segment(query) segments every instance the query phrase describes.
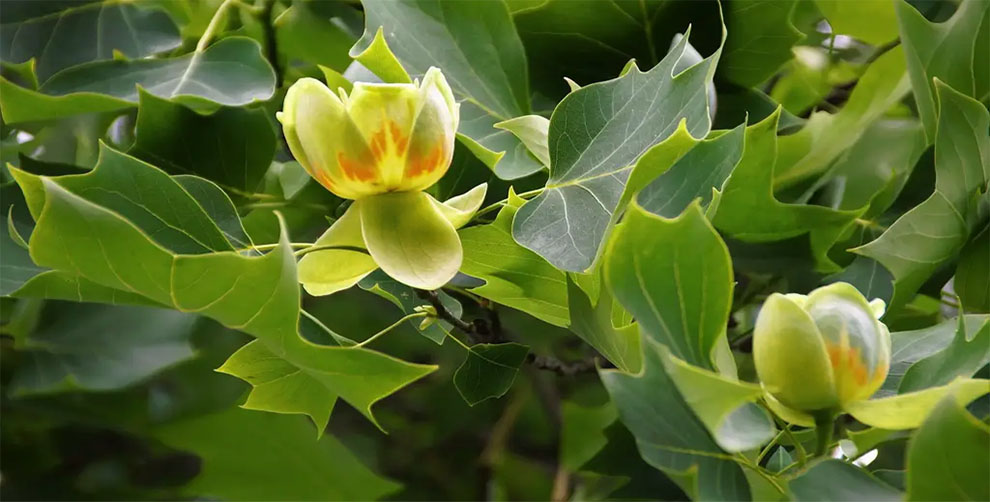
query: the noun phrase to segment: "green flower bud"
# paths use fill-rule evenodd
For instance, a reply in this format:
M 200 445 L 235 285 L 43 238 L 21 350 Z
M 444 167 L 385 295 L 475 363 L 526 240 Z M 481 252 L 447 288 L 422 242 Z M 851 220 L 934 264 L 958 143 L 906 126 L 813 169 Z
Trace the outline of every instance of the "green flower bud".
M 757 373 L 766 391 L 784 406 L 803 412 L 839 410 L 849 403 L 867 399 L 881 386 L 888 372 L 890 356 L 890 337 L 886 326 L 878 320 L 884 309 L 882 299 L 869 303 L 856 288 L 847 283 L 836 283 L 816 289 L 807 295 L 773 293 L 765 302 L 756 321 L 753 338 L 753 354 Z

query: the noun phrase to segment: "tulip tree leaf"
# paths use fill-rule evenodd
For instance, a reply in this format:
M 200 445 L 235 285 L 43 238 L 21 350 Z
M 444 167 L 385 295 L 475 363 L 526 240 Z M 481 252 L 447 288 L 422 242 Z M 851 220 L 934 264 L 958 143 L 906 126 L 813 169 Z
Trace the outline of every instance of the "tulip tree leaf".
M 990 482 L 985 474 L 990 471 L 990 427 L 969 413 L 964 406 L 970 401 L 966 395 L 950 394 L 942 398 L 909 443 L 907 454 L 907 500 L 990 500 Z
M 17 289 L 11 292 L 10 296 L 18 298 L 39 298 L 83 302 L 103 303 L 113 305 L 131 305 L 161 307 L 166 307 L 148 298 L 135 293 L 105 286 L 74 274 L 56 270 L 49 270 L 39 269 L 40 273 L 26 281 Z
M 789 488 L 796 501 L 817 501 L 826 500 L 840 502 L 850 502 L 866 500 L 895 502 L 903 500 L 903 494 L 870 474 L 848 463 L 839 460 L 829 459 L 816 464 L 790 481 Z
M 570 318 L 569 330 L 593 347 L 618 368 L 629 373 L 636 373 L 641 369 L 642 358 L 639 329 L 635 323 L 615 326 L 612 316 L 614 302 L 608 288 L 602 288 L 596 302 L 592 302 L 586 293 L 572 280 L 568 279 L 567 295 Z
M 60 70 L 93 61 L 113 59 L 115 50 L 132 59 L 137 59 L 167 51 L 179 46 L 181 41 L 177 27 L 166 13 L 157 9 L 141 8 L 135 4 L 122 2 L 90 3 L 48 14 L 39 15 L 26 19 L 16 19 L 13 11 L 33 1 L 13 0 L 4 6 L 5 19 L 0 27 L 0 57 L 4 62 L 17 63 L 35 59 L 34 71 L 41 83 Z M 80 43 L 80 37 L 91 38 L 92 43 Z
M 990 226 L 986 226 L 962 249 L 954 277 L 954 288 L 959 297 L 965 311 L 990 313 L 990 280 L 985 279 L 990 276 L 990 260 L 985 259 L 990 253 Z
M 224 108 L 210 115 L 202 115 L 180 105 L 141 91 L 139 98 L 139 108 L 134 145 L 128 153 L 162 168 L 172 174 L 192 174 L 209 179 L 221 185 L 249 192 L 254 192 L 272 162 L 276 145 L 276 138 L 266 112 L 260 109 Z
M 931 327 L 916 330 L 895 332 L 891 334 L 891 352 L 890 367 L 887 378 L 877 396 L 882 397 L 896 394 L 903 377 L 912 365 L 944 350 L 952 344 L 954 340 L 958 338 L 957 333 L 960 328 L 959 319 L 952 319 Z M 980 328 L 990 320 L 990 316 L 980 315 L 967 315 L 963 317 L 964 340 L 972 340 Z
M 171 310 L 142 307 L 115 307 L 100 305 L 66 303 L 57 305 L 59 317 L 51 324 L 32 334 L 24 346 L 25 352 L 11 383 L 11 392 L 15 395 L 46 393 L 70 390 L 106 391 L 127 387 L 144 379 L 171 365 L 192 357 L 194 353 L 189 340 L 197 316 Z
M 604 264 L 606 281 L 614 296 L 637 321 L 644 336 L 667 346 L 673 355 L 691 364 L 708 369 L 713 368 L 712 353 L 718 338 L 724 336 L 731 301 L 733 279 L 732 268 L 727 248 L 702 213 L 699 205 L 694 203 L 675 219 L 664 219 L 648 213 L 636 204 L 631 205 L 625 220 L 617 229 L 609 244 Z
M 745 127 L 739 126 L 713 139 L 702 140 L 677 161 L 673 166 L 640 191 L 637 201 L 644 209 L 654 214 L 667 218 L 674 218 L 683 212 L 695 199 L 700 198 L 703 205 L 708 203 L 712 199 L 713 189 L 720 189 L 741 158 L 743 152 Z
M 746 479 L 740 467 L 730 460 L 725 459 L 724 454 L 711 437 L 704 425 L 689 407 L 664 369 L 662 346 L 651 339 L 643 337 L 643 370 L 634 375 L 614 370 L 599 370 L 600 377 L 619 411 L 620 419 L 634 436 L 640 455 L 648 464 L 671 475 L 693 500 L 750 500 L 750 494 Z M 688 473 L 682 477 L 672 476 L 676 474 Z
M 985 317 L 984 322 L 973 337 L 968 336 L 963 318 L 958 318 L 959 324 L 951 344 L 944 349 L 912 365 L 905 373 L 900 383 L 899 392 L 904 393 L 949 383 L 957 377 L 969 377 L 974 375 L 977 371 L 990 362 L 990 318 Z
M 401 0 L 372 0 L 362 4 L 366 14 L 364 34 L 351 50 L 351 55 L 388 82 L 393 80 L 404 66 L 414 77 L 423 76 L 430 66 L 441 67 L 455 95 L 461 101 L 461 120 L 459 131 L 465 144 L 501 178 L 512 179 L 528 175 L 540 170 L 542 166 L 511 133 L 493 128 L 495 123 L 530 113 L 528 71 L 525 52 L 505 4 L 501 1 L 475 3 Z M 388 50 L 393 52 L 401 66 L 390 60 Z
M 942 264 L 956 256 L 968 240 L 975 215 L 975 199 L 990 177 L 990 137 L 985 133 L 990 125 L 990 115 L 980 103 L 957 92 L 943 83 L 937 85 L 941 109 L 935 147 L 936 182 L 935 191 L 929 198 L 903 215 L 877 239 L 853 251 L 877 260 L 894 274 L 895 287 L 892 308 L 907 303 L 918 289 Z
M 51 119 L 82 113 L 120 110 L 138 105 L 139 87 L 156 96 L 192 106 L 213 107 L 217 105 L 238 106 L 270 99 L 275 89 L 274 71 L 265 59 L 257 42 L 243 37 L 229 37 L 215 43 L 203 51 L 170 58 L 93 62 L 64 70 L 43 84 L 37 92 L 17 86 L 5 79 L 0 79 L 0 103 L 4 120 L 9 123 Z
M 12 237 L 6 228 L 1 228 L 0 233 L 0 252 L 4 256 L 0 264 L 0 296 L 10 295 L 32 279 L 45 271 L 45 269 L 34 264 L 27 250 L 21 247 Z M 4 220 L 9 221 L 5 215 Z
M 501 344 L 478 344 L 471 346 L 464 361 L 454 374 L 454 384 L 462 397 L 471 407 L 488 399 L 501 397 L 509 390 L 516 376 L 518 369 L 525 359 L 529 351 L 527 346 L 515 343 L 505 343 Z
M 845 405 L 845 411 L 864 424 L 884 429 L 897 430 L 917 428 L 922 423 L 943 397 L 949 394 L 956 394 L 959 398 L 968 402 L 990 392 L 990 380 L 982 379 L 964 379 L 960 378 L 952 383 L 889 397 L 853 402 Z
M 469 291 L 500 304 L 515 308 L 556 326 L 566 327 L 569 322 L 566 276 L 537 254 L 517 244 L 511 236 L 512 220 L 518 208 L 511 202 L 501 210 L 493 223 L 463 228 L 459 233 L 463 247 L 464 257 L 461 272 L 485 281 L 484 285 L 474 288 Z
M 314 442 L 312 427 L 299 418 L 232 408 L 219 412 L 169 423 L 153 429 L 152 435 L 171 447 L 196 454 L 202 460 L 202 467 L 192 482 L 182 488 L 183 492 L 197 498 L 219 498 L 227 500 L 375 500 L 399 490 L 398 484 L 375 474 L 334 437 L 327 435 Z
M 559 104 L 551 117 L 549 134 L 550 176 L 545 191 L 519 209 L 513 224 L 513 236 L 517 242 L 539 254 L 560 269 L 579 272 L 589 269 L 597 258 L 607 234 L 628 197 L 660 173 L 645 165 L 639 175 L 633 171 L 638 159 L 655 146 L 670 139 L 672 150 L 682 153 L 693 140 L 707 135 L 711 126 L 707 88 L 721 50 L 673 77 L 673 69 L 687 49 L 687 37 L 683 37 L 661 62 L 645 73 L 634 67 L 619 78 L 587 86 L 569 94 Z
M 745 87 L 754 87 L 770 78 L 788 61 L 793 58 L 791 47 L 805 37 L 793 24 L 792 18 L 797 2 L 789 0 L 742 0 L 726 4 L 726 20 L 728 35 L 725 44 L 724 62 L 719 69 L 720 73 L 732 82 Z
M 908 69 L 919 115 L 925 127 L 926 134 L 930 141 L 937 141 L 936 126 L 941 121 L 937 99 L 941 102 L 943 94 L 932 81 L 937 78 L 958 92 L 966 96 L 975 97 L 975 87 L 976 65 L 981 65 L 986 72 L 986 62 L 975 61 L 977 34 L 985 21 L 990 3 L 980 0 L 967 0 L 962 2 L 952 17 L 941 23 L 932 23 L 905 0 L 896 0 L 895 5 Z
M 103 158 L 119 164 L 120 170 L 108 169 L 101 163 L 92 173 L 80 176 L 38 177 L 21 172 L 17 180 L 26 193 L 37 224 L 29 243 L 32 260 L 37 264 L 76 275 L 103 286 L 133 293 L 173 308 L 201 314 L 257 337 L 271 353 L 291 364 L 321 386 L 311 392 L 341 397 L 377 425 L 370 409 L 375 402 L 434 370 L 435 366 L 408 363 L 371 350 L 354 347 L 314 345 L 299 335 L 300 295 L 295 262 L 283 230 L 279 246 L 263 256 L 247 256 L 231 251 L 179 254 L 148 236 L 162 233 L 163 222 L 173 218 L 156 211 L 172 212 L 157 206 L 170 193 L 180 189 L 178 183 L 154 167 L 105 147 Z M 195 218 L 175 220 L 171 227 L 190 236 L 208 231 Z M 325 416 L 333 401 L 305 411 L 315 419 Z M 264 399 L 254 398 L 251 406 L 270 409 Z M 282 412 L 284 403 L 278 400 L 269 407 Z M 238 376 L 255 370 L 238 366 Z M 119 194 L 110 198 L 99 196 L 104 191 Z M 115 172 L 124 172 L 127 176 L 112 177 Z M 319 403 L 319 398 L 300 402 Z M 135 200 L 144 204 L 124 204 Z

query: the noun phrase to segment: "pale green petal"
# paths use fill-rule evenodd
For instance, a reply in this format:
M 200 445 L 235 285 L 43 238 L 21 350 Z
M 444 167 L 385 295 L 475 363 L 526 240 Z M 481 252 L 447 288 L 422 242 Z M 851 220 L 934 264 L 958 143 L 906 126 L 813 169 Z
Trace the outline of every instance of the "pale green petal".
M 454 226 L 446 219 L 429 196 L 422 192 L 395 192 L 368 197 L 360 201 L 361 223 L 366 245 L 376 263 L 391 277 L 409 286 L 422 289 L 437 289 L 454 277 L 462 262 L 462 247 Z
M 453 225 L 455 229 L 460 228 L 469 222 L 484 201 L 487 191 L 487 183 L 482 183 L 465 193 L 449 199 L 442 203 L 431 198 L 435 205 L 449 222 Z
M 885 312 L 886 306 L 885 301 L 879 298 L 877 298 L 869 302 L 869 306 L 873 312 L 874 316 L 878 319 L 882 318 Z
M 838 404 L 834 385 L 832 368 L 820 333 L 812 318 L 791 297 L 775 293 L 766 300 L 760 312 L 754 329 L 753 348 L 754 363 L 761 382 L 766 390 L 788 407 L 806 411 L 833 407 Z
M 302 257 L 298 265 L 298 277 L 307 293 L 314 296 L 328 295 L 351 287 L 371 272 L 378 268 L 370 254 L 352 250 L 340 250 L 332 249 L 311 252 Z M 315 242 L 316 246 L 343 246 L 365 249 L 361 226 L 359 205 L 362 201 L 357 201 Z
M 990 393 L 990 380 L 980 379 L 958 379 L 952 383 L 942 386 L 880 399 L 859 401 L 845 405 L 845 411 L 864 424 L 888 430 L 899 430 L 919 427 L 928 415 L 945 395 L 953 392 L 961 403 L 967 403 L 985 394 Z
M 439 69 L 431 68 L 419 89 L 418 108 L 409 138 L 408 154 L 405 160 L 404 175 L 399 191 L 423 190 L 434 184 L 446 173 L 452 159 L 458 118 L 457 105 L 453 100 L 449 87 Z
M 815 419 L 810 415 L 787 407 L 778 401 L 770 393 L 764 393 L 764 400 L 773 413 L 788 423 L 808 427 L 815 427 Z

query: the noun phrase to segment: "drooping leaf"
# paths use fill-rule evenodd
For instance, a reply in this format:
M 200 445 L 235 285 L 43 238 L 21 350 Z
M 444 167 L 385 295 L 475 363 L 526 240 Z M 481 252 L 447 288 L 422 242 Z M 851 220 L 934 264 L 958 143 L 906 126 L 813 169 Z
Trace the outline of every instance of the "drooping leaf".
M 866 500 L 895 502 L 903 499 L 903 495 L 895 489 L 866 472 L 848 463 L 832 458 L 818 463 L 789 482 L 789 489 L 797 501 L 813 501 L 850 502 Z
M 617 326 L 613 321 L 613 298 L 608 288 L 602 288 L 595 302 L 573 281 L 569 279 L 567 293 L 570 322 L 569 329 L 594 348 L 618 368 L 625 372 L 636 373 L 641 369 L 642 359 L 639 328 L 634 322 Z
M 985 474 L 990 470 L 990 428 L 967 411 L 965 407 L 970 400 L 968 396 L 952 393 L 943 397 L 910 441 L 907 453 L 907 500 L 990 500 L 990 481 Z
M 767 80 L 777 72 L 781 66 L 793 57 L 791 47 L 805 37 L 793 24 L 792 18 L 797 2 L 793 1 L 767 0 L 744 0 L 727 3 L 726 20 L 728 35 L 725 46 L 724 62 L 719 69 L 720 73 L 732 82 L 745 87 L 753 87 Z
M 170 310 L 142 307 L 116 307 L 88 304 L 58 303 L 58 318 L 29 337 L 24 347 L 26 351 L 11 382 L 11 393 L 21 395 L 77 390 L 104 391 L 120 389 L 141 381 L 163 369 L 193 356 L 193 349 L 189 342 L 196 316 Z
M 264 58 L 257 42 L 243 37 L 228 37 L 212 45 L 203 51 L 170 58 L 93 62 L 62 71 L 42 85 L 37 92 L 17 86 L 0 77 L 1 105 L 4 122 L 11 123 L 51 119 L 83 113 L 119 110 L 137 106 L 139 98 L 138 87 L 156 96 L 192 106 L 211 108 L 217 105 L 238 106 L 270 99 L 274 92 L 275 79 L 273 70 Z
M 133 3 L 117 2 L 106 2 L 83 4 L 52 13 L 42 12 L 25 19 L 19 18 L 20 10 L 30 11 L 32 0 L 13 0 L 4 6 L 4 20 L 0 27 L 0 60 L 11 63 L 20 63 L 35 58 L 34 70 L 39 81 L 43 82 L 58 71 L 88 62 L 113 59 L 115 50 L 132 59 L 138 59 L 167 51 L 179 46 L 181 42 L 177 26 L 165 12 L 152 8 L 143 8 Z M 81 44 L 83 37 L 93 42 Z
M 518 369 L 525 359 L 529 351 L 527 346 L 515 343 L 504 343 L 500 344 L 478 344 L 471 346 L 464 361 L 454 374 L 454 384 L 462 397 L 471 407 L 488 399 L 501 397 L 509 390 L 516 376 Z
M 366 15 L 364 34 L 351 50 L 352 56 L 387 81 L 396 81 L 388 77 L 407 70 L 414 76 L 422 76 L 431 65 L 442 68 L 456 97 L 461 101 L 461 119 L 459 129 L 462 141 L 502 179 L 515 179 L 538 171 L 542 166 L 511 133 L 492 128 L 496 123 L 529 113 L 529 87 L 525 52 L 514 28 L 507 8 L 502 1 L 475 3 L 429 1 L 411 1 L 373 0 L 363 4 Z M 401 64 L 389 60 L 389 48 Z
M 895 6 L 909 74 L 920 117 L 924 125 L 929 142 L 937 141 L 936 130 L 940 120 L 939 105 L 936 100 L 944 100 L 933 81 L 936 77 L 961 94 L 975 98 L 975 64 L 986 64 L 974 61 L 977 34 L 985 20 L 990 3 L 980 0 L 967 0 L 962 2 L 952 17 L 941 23 L 932 23 L 905 0 L 896 0 Z
M 676 219 L 664 219 L 648 213 L 634 202 L 609 243 L 604 264 L 606 281 L 616 298 L 637 321 L 644 336 L 667 346 L 675 356 L 693 365 L 708 369 L 713 368 L 712 352 L 718 338 L 724 336 L 731 301 L 733 281 L 732 268 L 727 248 L 703 214 L 699 205 L 694 202 Z
M 233 408 L 221 412 L 170 423 L 156 428 L 151 433 L 169 446 L 198 455 L 202 461 L 202 469 L 190 484 L 182 488 L 189 495 L 230 500 L 376 500 L 396 491 L 400 485 L 374 473 L 333 436 L 328 435 L 314 442 L 312 428 L 302 419 Z
M 732 461 L 722 457 L 722 451 L 709 435 L 705 427 L 689 407 L 664 369 L 660 345 L 651 339 L 643 337 L 644 362 L 642 371 L 634 376 L 614 370 L 601 370 L 599 374 L 619 412 L 622 421 L 635 437 L 640 454 L 647 463 L 671 476 L 692 499 L 709 500 L 749 500 L 750 491 L 741 468 Z
M 485 281 L 484 285 L 470 289 L 474 293 L 498 303 L 523 311 L 541 320 L 557 326 L 566 327 L 569 322 L 566 276 L 537 254 L 521 246 L 514 241 L 511 234 L 511 226 L 520 201 L 514 202 L 510 193 L 510 201 L 499 213 L 494 222 L 487 225 L 480 225 L 464 228 L 459 233 L 464 251 L 464 259 L 461 272 Z
M 990 125 L 990 115 L 982 105 L 939 82 L 938 86 L 941 108 L 935 148 L 936 180 L 935 193 L 921 204 L 904 214 L 877 239 L 853 251 L 877 260 L 893 273 L 896 281 L 892 308 L 906 304 L 917 290 L 942 264 L 956 256 L 968 240 L 973 225 L 975 202 L 978 193 L 990 177 L 990 137 L 985 133 Z
M 193 174 L 242 191 L 254 192 L 271 163 L 276 147 L 275 134 L 265 112 L 261 109 L 251 110 L 236 108 L 224 108 L 210 115 L 202 115 L 173 102 L 142 91 L 139 97 L 139 108 L 134 145 L 128 153 L 162 168 L 172 174 Z
M 686 52 L 688 37 L 683 37 L 661 62 L 645 73 L 634 67 L 619 78 L 586 86 L 564 98 L 555 110 L 550 122 L 549 141 L 551 171 L 546 190 L 519 209 L 513 224 L 513 236 L 517 242 L 539 254 L 561 269 L 578 272 L 588 270 L 598 257 L 606 236 L 628 198 L 665 169 L 697 139 L 704 137 L 710 129 L 707 89 L 721 50 L 673 77 L 673 68 Z M 656 162 L 646 162 L 646 152 L 662 157 Z M 651 149 L 663 142 L 669 149 L 657 146 L 661 151 Z
M 38 223 L 29 243 L 32 259 L 40 265 L 76 275 L 103 286 L 133 293 L 180 310 L 199 313 L 259 338 L 273 354 L 289 362 L 328 390 L 330 394 L 338 395 L 376 424 L 370 408 L 375 402 L 434 370 L 435 366 L 408 363 L 374 351 L 353 347 L 315 345 L 299 336 L 300 298 L 295 261 L 283 231 L 279 246 L 263 256 L 246 256 L 232 251 L 179 254 L 160 245 L 163 223 L 176 214 L 174 206 L 159 207 L 151 204 L 180 185 L 157 168 L 106 148 L 104 157 L 109 160 L 87 175 L 56 177 L 36 177 L 20 171 L 18 178 Z M 189 235 L 206 232 L 209 226 L 197 227 L 199 220 L 178 219 L 172 227 Z M 306 413 L 321 418 L 328 412 L 310 409 Z M 118 197 L 101 198 L 101 186 Z M 254 399 L 251 405 L 264 408 L 264 400 Z M 130 176 L 115 178 L 116 167 Z M 153 242 L 145 232 L 155 230 L 158 235 Z M 272 405 L 275 411 L 284 411 L 280 402 Z M 71 190 L 78 190 L 92 199 L 83 198 Z M 334 403 L 326 402 L 322 408 L 329 409 Z M 136 200 L 147 204 L 130 204 Z

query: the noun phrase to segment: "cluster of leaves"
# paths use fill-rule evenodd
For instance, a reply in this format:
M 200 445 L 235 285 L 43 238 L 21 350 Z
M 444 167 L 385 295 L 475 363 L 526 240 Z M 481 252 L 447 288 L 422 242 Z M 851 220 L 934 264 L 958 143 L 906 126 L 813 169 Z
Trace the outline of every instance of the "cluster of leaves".
M 155 1 L 3 2 L 0 19 L 0 112 L 2 116 L 2 317 L 3 497 L 169 499 L 189 495 L 236 499 L 624 499 L 817 500 L 990 499 L 987 365 L 990 360 L 990 3 L 820 0 L 630 1 L 563 0 Z M 322 189 L 291 158 L 273 118 L 288 85 L 307 75 L 348 90 L 354 81 L 406 82 L 441 67 L 462 106 L 458 142 L 450 172 L 431 191 L 441 200 L 488 181 L 488 206 L 459 233 L 465 250 L 461 274 L 440 291 L 415 291 L 376 271 L 350 291 L 322 298 L 304 296 L 297 282 L 297 259 L 348 204 Z M 836 459 L 808 459 L 815 432 L 805 424 L 789 424 L 766 409 L 749 354 L 752 329 L 762 299 L 772 292 L 800 292 L 840 280 L 886 302 L 893 347 L 890 375 L 876 399 L 842 423 Z

